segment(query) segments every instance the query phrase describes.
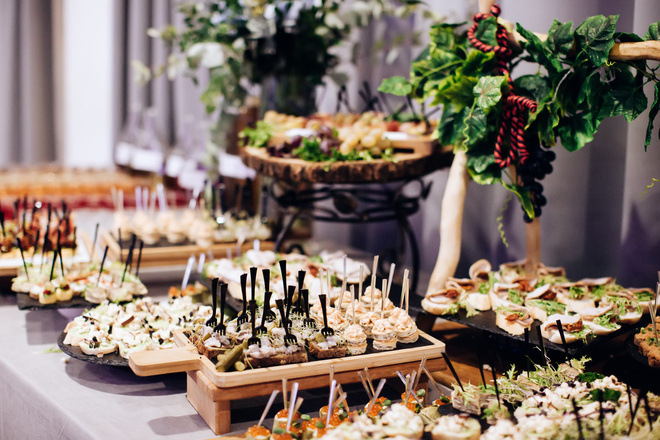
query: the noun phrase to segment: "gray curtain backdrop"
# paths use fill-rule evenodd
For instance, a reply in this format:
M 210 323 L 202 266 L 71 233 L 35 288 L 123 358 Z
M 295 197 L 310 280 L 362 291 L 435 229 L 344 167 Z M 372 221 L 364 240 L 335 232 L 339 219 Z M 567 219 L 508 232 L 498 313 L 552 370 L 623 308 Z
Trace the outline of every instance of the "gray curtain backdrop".
M 32 0 L 3 0 L 0 4 L 0 58 L 3 66 L 0 70 L 0 158 L 0 168 L 19 164 L 24 165 L 31 165 L 49 162 L 55 159 L 56 146 L 55 125 L 53 115 L 55 110 L 54 101 L 52 10 L 52 3 L 48 1 Z
M 579 152 L 569 153 L 559 145 L 553 173 L 543 181 L 548 202 L 541 217 L 542 237 L 542 259 L 547 265 L 564 265 L 570 278 L 613 276 L 623 285 L 655 287 L 660 267 L 660 183 L 640 197 L 653 178 L 660 178 L 660 143 L 656 135 L 651 146 L 644 153 L 643 144 L 646 121 L 644 115 L 628 125 L 622 117 L 603 122 L 594 141 Z M 170 84 L 163 77 L 141 90 L 132 84 L 129 60 L 137 58 L 157 64 L 167 57 L 161 43 L 151 41 L 145 34 L 146 28 L 177 20 L 177 15 L 168 1 L 118 1 L 118 26 L 122 27 L 117 43 L 118 89 L 123 91 L 117 102 L 118 121 L 124 121 L 128 103 L 134 102 L 158 108 L 161 132 L 173 143 L 185 113 L 204 118 L 198 99 L 201 92 L 184 77 Z M 496 221 L 509 194 L 500 186 L 481 186 L 471 183 L 468 189 L 463 226 L 463 247 L 457 275 L 465 276 L 470 263 L 484 257 L 496 265 L 508 261 L 524 258 L 524 225 L 518 201 L 512 200 L 504 214 L 504 228 L 509 245 L 505 247 L 498 234 Z M 502 16 L 511 22 L 521 22 L 526 28 L 545 34 L 554 20 L 573 21 L 575 27 L 589 16 L 620 14 L 617 30 L 644 34 L 651 23 L 660 20 L 660 3 L 656 0 L 591 0 L 587 1 L 559 0 L 548 2 L 521 0 L 501 0 Z M 369 81 L 373 92 L 383 77 L 408 74 L 410 63 L 419 49 L 414 48 L 403 52 L 396 64 L 387 64 L 382 57 L 374 57 L 370 44 L 380 40 L 387 46 L 393 30 L 426 31 L 425 23 L 418 18 L 402 22 L 390 22 L 369 29 L 357 37 L 363 44 L 359 65 L 341 67 L 351 78 L 348 88 L 355 109 L 360 109 L 361 103 L 357 93 L 363 81 Z M 430 273 L 435 263 L 439 245 L 439 223 L 442 197 L 447 177 L 447 169 L 426 177 L 434 186 L 420 213 L 411 218 L 421 249 L 423 271 Z M 317 223 L 314 227 L 315 238 L 332 241 L 376 253 L 391 245 L 384 237 L 394 237 L 395 225 L 381 224 L 349 226 Z M 477 7 L 475 1 L 453 0 L 428 0 L 429 6 L 452 22 L 470 20 Z M 336 88 L 329 86 L 319 92 L 319 109 L 334 112 Z M 426 282 L 421 280 L 419 293 L 425 292 Z M 345 47 L 342 53 L 348 59 L 351 50 Z

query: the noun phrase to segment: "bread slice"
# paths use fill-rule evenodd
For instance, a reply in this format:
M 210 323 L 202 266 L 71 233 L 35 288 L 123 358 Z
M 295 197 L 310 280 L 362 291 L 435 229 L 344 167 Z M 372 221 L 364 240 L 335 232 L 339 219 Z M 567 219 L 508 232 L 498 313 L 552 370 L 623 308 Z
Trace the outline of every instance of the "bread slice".
M 253 368 L 261 368 L 273 366 L 307 362 L 308 360 L 307 352 L 302 348 L 294 353 L 286 354 L 282 353 L 278 353 L 274 355 L 262 358 L 256 358 L 249 356 L 246 357 L 246 363 Z
M 308 348 L 309 354 L 317 359 L 327 359 L 345 357 L 347 352 L 347 350 L 345 346 L 338 345 L 331 347 L 326 348 L 322 346 L 315 340 L 308 340 Z

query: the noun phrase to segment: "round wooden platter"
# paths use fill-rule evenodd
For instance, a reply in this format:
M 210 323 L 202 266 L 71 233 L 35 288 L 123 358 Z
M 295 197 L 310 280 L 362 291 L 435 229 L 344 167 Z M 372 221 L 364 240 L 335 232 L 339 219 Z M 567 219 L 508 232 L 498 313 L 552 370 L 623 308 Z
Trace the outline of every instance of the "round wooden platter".
M 261 174 L 281 180 L 292 182 L 330 183 L 367 183 L 386 182 L 418 178 L 439 169 L 450 166 L 453 158 L 451 147 L 437 148 L 432 154 L 424 154 L 413 152 L 403 152 L 395 154 L 395 161 L 376 159 L 369 161 L 351 161 L 330 163 L 326 162 L 310 162 L 295 158 L 279 158 L 270 156 L 265 148 L 243 147 L 240 151 L 241 157 L 246 165 Z

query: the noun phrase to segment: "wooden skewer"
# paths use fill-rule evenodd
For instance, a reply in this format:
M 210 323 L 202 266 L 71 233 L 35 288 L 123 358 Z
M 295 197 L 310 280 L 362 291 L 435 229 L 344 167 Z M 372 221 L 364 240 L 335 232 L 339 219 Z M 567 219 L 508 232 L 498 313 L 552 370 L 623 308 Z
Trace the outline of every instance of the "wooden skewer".
M 366 409 L 365 413 L 368 415 L 373 406 L 378 398 L 385 384 L 386 380 L 384 378 L 380 380 L 378 387 L 377 387 L 375 392 Z
M 294 402 L 294 405 L 293 410 L 289 409 L 288 414 L 286 429 L 287 433 L 288 432 L 290 427 L 293 416 L 293 415 L 296 411 L 296 409 L 295 405 L 296 405 L 298 401 L 297 396 L 299 386 L 299 382 L 294 382 L 291 394 L 291 402 Z
M 358 375 L 368 397 L 370 399 L 372 398 L 372 394 L 371 391 L 363 374 L 361 371 L 358 371 Z
M 388 278 L 387 287 L 387 296 L 389 297 L 391 287 L 393 282 L 393 278 L 396 265 L 393 262 L 390 267 L 390 270 Z
M 365 367 L 364 369 L 364 373 L 368 384 L 371 391 L 371 395 L 372 397 L 375 393 L 375 391 L 369 374 L 368 367 Z
M 288 407 L 287 396 L 287 380 L 286 378 L 282 378 L 283 398 L 283 403 L 284 409 L 287 409 Z
M 440 395 L 444 395 L 444 394 L 440 388 L 439 384 L 436 382 L 431 373 L 425 365 L 423 368 L 423 369 L 428 378 L 436 389 Z
M 330 423 L 330 421 L 332 414 L 332 409 L 335 392 L 336 385 L 336 381 L 333 380 L 332 384 L 331 385 L 329 398 L 328 409 L 327 417 L 326 422 L 326 427 L 328 427 Z
M 383 319 L 384 315 L 384 311 L 385 301 L 387 298 L 385 294 L 387 290 L 387 280 L 383 278 L 382 282 L 382 286 L 381 305 L 380 318 Z
M 279 392 L 279 390 L 273 390 L 270 397 L 268 402 L 265 407 L 261 417 L 258 422 L 257 426 L 262 426 L 263 423 L 267 414 L 273 403 L 276 397 Z
M 294 414 L 298 412 L 298 410 L 302 404 L 304 399 L 302 397 L 298 397 L 295 403 L 293 410 L 293 412 L 290 412 L 289 419 L 287 423 L 286 431 L 288 432 L 290 427 L 291 421 L 291 414 Z

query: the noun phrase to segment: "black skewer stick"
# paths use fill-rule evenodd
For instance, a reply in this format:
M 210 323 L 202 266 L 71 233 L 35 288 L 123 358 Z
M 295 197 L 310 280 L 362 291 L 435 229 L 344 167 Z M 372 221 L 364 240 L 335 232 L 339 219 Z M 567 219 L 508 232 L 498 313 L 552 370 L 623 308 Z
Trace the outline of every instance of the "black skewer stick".
M 495 363 L 491 361 L 493 365 L 491 365 L 491 370 L 495 389 L 498 406 L 499 407 L 501 406 L 501 402 L 498 384 L 497 385 L 496 369 L 494 364 Z
M 24 208 L 22 215 L 22 230 L 24 235 L 28 234 L 27 233 L 26 226 L 26 209 Z
M 600 434 L 599 436 L 601 440 L 604 440 L 605 436 L 604 435 L 604 420 L 603 399 L 603 393 L 601 389 L 597 389 L 597 397 L 599 404 L 599 420 Z
M 128 253 L 120 284 L 120 288 L 122 286 L 125 279 L 125 276 L 127 272 L 128 268 L 131 264 L 132 260 L 132 253 L 133 249 L 131 248 Z
M 20 198 L 17 198 L 14 202 L 14 217 L 16 220 L 17 221 L 20 219 L 19 212 Z
M 96 285 L 98 287 L 99 285 L 103 269 L 103 268 L 106 258 L 109 246 L 106 245 L 103 255 L 100 267 L 99 274 Z
M 57 253 L 57 249 L 54 249 L 53 252 L 53 259 L 52 261 L 50 275 L 49 280 L 51 280 L 52 281 L 54 273 L 54 269 L 56 264 L 58 254 Z
M 562 346 L 564 349 L 566 355 L 568 358 L 569 354 L 568 347 L 566 343 L 566 340 L 562 324 L 560 319 L 557 319 L 556 322 L 560 335 L 560 337 L 562 342 Z
M 6 235 L 5 224 L 5 213 L 0 208 L 0 226 L 2 230 L 3 239 Z
M 243 309 L 241 314 L 237 318 L 237 323 L 239 326 L 243 324 L 248 322 L 247 307 L 247 273 L 243 273 L 240 277 L 241 290 L 242 296 L 242 303 Z
M 572 400 L 573 412 L 576 418 L 576 424 L 577 422 L 579 440 L 584 440 L 584 435 L 583 435 L 579 412 L 575 399 L 573 398 Z
M 90 261 L 94 261 L 93 260 L 95 253 L 96 242 L 98 237 L 99 223 L 97 223 L 95 227 L 95 231 L 94 233 L 91 251 Z
M 141 260 L 142 252 L 143 248 L 143 244 L 144 244 L 142 240 L 140 240 L 138 256 L 138 258 L 135 271 L 135 275 L 136 279 L 138 277 Z
M 638 399 L 634 408 L 634 409 L 631 414 L 631 423 L 629 429 L 628 434 L 629 436 L 633 428 L 635 418 L 641 402 L 642 400 L 641 395 L 647 393 L 647 391 L 645 390 L 638 395 Z
M 251 267 L 250 269 L 251 285 L 251 301 L 256 301 L 255 297 L 256 295 L 256 285 L 257 271 L 257 267 Z
M 21 257 L 26 275 L 28 281 L 30 281 L 28 270 L 24 256 L 24 254 L 21 242 L 20 243 L 20 239 L 16 238 L 16 242 L 17 246 L 19 249 Z
M 132 270 L 133 259 L 133 255 L 137 241 L 137 237 L 135 233 L 131 233 L 131 243 L 129 249 L 129 254 L 127 257 L 127 262 L 129 270 L 129 274 L 131 269 Z
M 651 432 L 653 428 L 652 415 L 652 410 L 650 407 L 648 400 L 648 391 L 646 391 L 643 396 L 644 403 L 648 421 L 649 423 L 649 431 Z
M 541 327 L 540 325 L 536 327 L 539 344 L 541 351 L 543 359 L 543 364 L 547 366 L 548 364 L 547 360 L 546 353 L 543 341 L 543 337 L 541 331 Z
M 63 246 L 59 245 L 57 251 L 59 255 L 60 267 L 63 279 L 65 276 L 65 275 L 63 263 L 62 247 Z
M 630 386 L 627 382 L 626 384 L 626 388 L 627 394 L 629 401 L 629 410 L 631 415 L 631 424 L 632 422 L 633 420 L 632 416 L 633 412 L 632 393 L 631 392 Z M 632 428 L 632 424 L 631 425 L 631 429 Z
M 67 205 L 64 199 L 61 200 L 62 210 L 62 218 L 65 218 L 67 214 Z
M 464 391 L 464 388 L 452 364 L 448 354 L 445 352 L 442 353 L 444 359 L 446 362 L 452 374 L 459 385 L 460 389 Z
M 121 263 L 123 264 L 123 250 L 121 232 L 121 228 L 119 228 L 117 232 L 118 232 L 118 242 L 120 250 L 119 254 L 120 262 Z
M 530 336 L 529 329 L 525 327 L 524 332 L 525 347 L 526 367 L 526 371 L 530 371 L 531 370 L 530 361 Z
M 50 223 L 48 223 L 46 229 L 43 241 L 44 241 L 42 248 L 40 273 L 43 269 L 43 265 L 45 260 L 45 255 L 48 251 L 49 246 L 50 242 Z
M 47 215 L 48 224 L 50 224 L 52 216 L 52 205 L 49 201 L 48 206 L 48 217 Z
M 73 244 L 72 242 L 73 248 L 74 254 L 77 248 L 77 227 L 76 225 L 73 229 Z

